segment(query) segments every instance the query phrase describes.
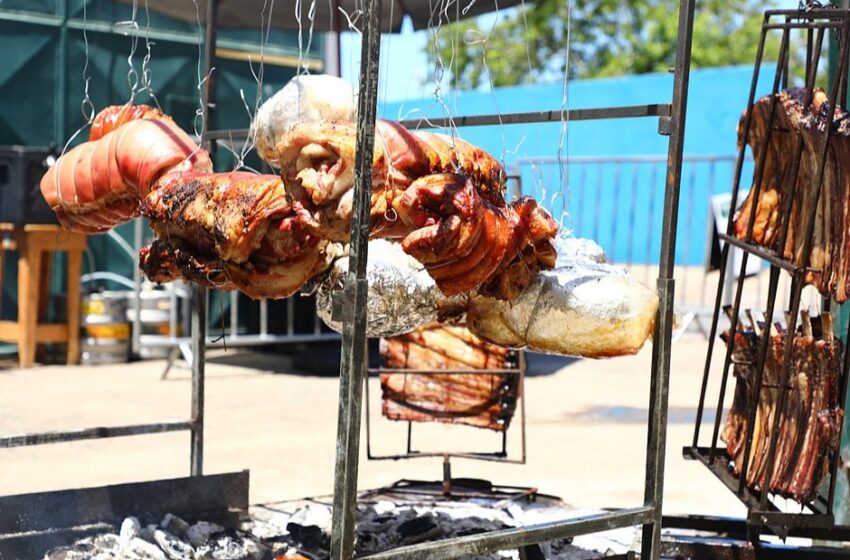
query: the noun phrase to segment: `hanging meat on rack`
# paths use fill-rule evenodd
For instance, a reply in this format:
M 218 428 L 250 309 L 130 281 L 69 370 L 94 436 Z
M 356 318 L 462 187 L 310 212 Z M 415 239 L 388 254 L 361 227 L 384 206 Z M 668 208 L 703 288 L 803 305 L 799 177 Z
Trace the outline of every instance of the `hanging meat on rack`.
M 511 369 L 508 349 L 483 342 L 461 326 L 430 325 L 405 335 L 381 340 L 380 352 L 383 369 L 420 370 L 395 373 L 382 373 L 380 377 L 383 397 L 382 412 L 389 419 L 403 421 L 452 423 L 468 425 L 498 431 L 505 431 L 508 427 L 515 410 L 518 393 L 517 375 L 513 374 L 490 374 L 485 371 Z M 468 373 L 438 373 L 442 370 L 468 371 L 482 370 Z
M 433 133 L 411 132 L 396 123 L 378 120 L 373 158 L 371 209 L 371 236 L 400 240 L 404 249 L 426 267 L 446 296 L 481 289 L 482 293 L 501 299 L 510 299 L 531 283 L 538 272 L 553 267 L 556 256 L 552 241 L 557 230 L 555 222 L 533 199 L 523 198 L 509 205 L 505 200 L 504 174 L 500 164 L 486 152 L 459 139 Z M 313 214 L 316 227 L 333 240 L 347 240 L 351 222 L 354 178 L 356 125 L 349 122 L 309 122 L 296 124 L 278 145 L 281 172 L 290 195 Z
M 325 270 L 334 252 L 327 250 L 333 243 L 349 241 L 355 134 L 353 123 L 301 123 L 291 130 L 282 144 L 283 177 L 237 173 L 212 173 L 209 157 L 169 118 L 151 107 L 111 107 L 98 114 L 92 126 L 92 139 L 62 156 L 41 181 L 43 194 L 68 228 L 90 232 L 104 231 L 141 213 L 151 219 L 157 242 L 143 251 L 141 266 L 151 280 L 164 281 L 179 277 L 224 289 L 239 289 L 254 297 L 288 297 L 316 274 Z M 552 267 L 556 255 L 551 240 L 558 228 L 550 216 L 531 199 L 505 204 L 501 166 L 486 153 L 462 141 L 430 135 L 427 145 L 396 124 L 383 122 L 378 126 L 382 156 L 376 155 L 376 177 L 385 171 L 385 179 L 374 182 L 372 215 L 383 217 L 372 224 L 371 236 L 400 239 L 406 251 L 423 262 L 444 293 L 455 294 L 477 290 L 503 299 L 512 297 L 530 283 L 539 269 Z
M 754 324 L 748 329 L 739 329 L 734 338 L 733 360 L 736 383 L 735 393 L 722 434 L 735 474 L 740 477 L 742 473 L 748 436 L 753 434 L 747 469 L 746 486 L 760 490 L 767 487 L 770 492 L 804 503 L 812 500 L 828 470 L 830 456 L 838 451 L 838 436 L 843 415 L 838 393 L 842 345 L 832 335 L 831 317 L 827 313 L 812 319 L 804 311 L 801 326 L 794 335 L 790 381 L 783 390 L 787 392 L 782 410 L 777 410 L 787 335 L 781 325 L 769 327 Z M 755 394 L 758 349 L 763 328 L 773 328 L 763 373 L 761 392 Z M 768 483 L 767 458 L 771 439 L 776 440 L 774 466 Z M 772 433 L 774 418 L 780 413 L 779 433 Z M 755 420 L 751 429 L 748 423 L 750 410 L 755 405 Z M 722 337 L 728 343 L 732 342 L 730 332 L 725 332 Z
M 40 184 L 41 191 L 48 204 L 56 213 L 60 223 L 71 230 L 89 233 L 104 232 L 139 215 L 139 202 L 151 189 L 156 181 L 163 176 L 188 172 L 209 172 L 213 168 L 207 152 L 198 147 L 186 133 L 176 125 L 171 118 L 150 107 L 126 105 L 109 107 L 100 112 L 93 121 L 89 140 L 63 154 L 43 177 Z
M 169 175 L 162 179 L 142 203 L 141 211 L 150 221 L 157 238 L 152 245 L 142 250 L 139 265 L 149 279 L 160 282 L 183 278 L 207 286 L 228 290 L 237 289 L 254 298 L 287 296 L 296 292 L 312 277 L 326 269 L 337 250 L 336 246 L 304 226 L 307 217 L 298 204 L 288 202 L 280 177 L 243 172 Z
M 748 141 L 756 161 L 755 178 L 762 177 L 758 188 L 754 185 L 735 216 L 735 235 L 741 239 L 747 239 L 750 228 L 749 222 L 755 206 L 751 237 L 753 243 L 769 248 L 799 266 L 811 268 L 804 277 L 824 295 L 833 295 L 838 302 L 845 302 L 850 296 L 850 218 L 846 201 L 850 198 L 850 121 L 848 113 L 830 103 L 821 89 L 814 90 L 811 104 L 806 106 L 806 89 L 791 89 L 777 94 L 775 101 L 770 95 L 754 104 Z M 821 154 L 829 126 L 832 130 L 820 197 L 814 205 Z M 814 233 L 810 254 L 804 256 L 805 222 L 814 210 Z M 794 157 L 798 142 L 802 142 L 802 153 L 796 180 L 792 177 Z M 786 223 L 782 221 L 783 207 L 791 201 L 790 217 Z M 745 121 L 743 117 L 739 129 L 739 144 L 743 142 Z M 772 132 L 768 128 L 774 100 L 776 104 Z M 760 165 L 762 150 L 766 150 L 764 165 Z M 784 245 L 782 238 L 783 229 L 787 229 Z

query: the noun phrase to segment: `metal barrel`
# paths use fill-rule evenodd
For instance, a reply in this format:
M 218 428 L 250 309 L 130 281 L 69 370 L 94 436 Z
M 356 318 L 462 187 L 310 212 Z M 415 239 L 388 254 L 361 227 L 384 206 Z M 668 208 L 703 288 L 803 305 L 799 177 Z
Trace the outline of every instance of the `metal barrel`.
M 159 338 L 173 336 L 178 337 L 182 335 L 183 326 L 176 316 L 172 319 L 172 314 L 178 314 L 179 306 L 175 305 L 175 299 L 169 291 L 155 290 L 141 291 L 140 322 L 140 336 L 139 358 L 146 359 L 168 358 L 170 350 L 168 346 L 159 345 L 153 346 L 145 343 L 149 336 Z M 132 307 L 127 310 L 127 319 L 132 322 L 135 316 L 135 311 Z
M 127 319 L 127 312 L 129 292 L 121 291 L 106 291 L 84 295 L 81 304 L 81 364 L 107 364 L 126 363 L 129 357 L 130 337 L 130 324 Z

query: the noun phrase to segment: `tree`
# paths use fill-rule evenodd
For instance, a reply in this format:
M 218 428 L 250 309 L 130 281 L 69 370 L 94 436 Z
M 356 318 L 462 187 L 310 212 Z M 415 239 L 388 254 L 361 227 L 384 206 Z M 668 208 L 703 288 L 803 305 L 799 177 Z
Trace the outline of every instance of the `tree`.
M 570 76 L 578 78 L 615 76 L 665 71 L 674 64 L 678 16 L 678 0 L 542 0 L 498 18 L 493 26 L 484 29 L 477 21 L 466 21 L 444 26 L 433 32 L 427 49 L 437 62 L 434 73 L 449 76 L 451 85 L 462 88 L 474 88 L 491 82 L 494 87 L 553 80 L 563 75 L 568 32 L 570 48 Z M 701 0 L 696 11 L 692 60 L 694 68 L 754 63 L 764 10 L 773 4 L 770 0 Z

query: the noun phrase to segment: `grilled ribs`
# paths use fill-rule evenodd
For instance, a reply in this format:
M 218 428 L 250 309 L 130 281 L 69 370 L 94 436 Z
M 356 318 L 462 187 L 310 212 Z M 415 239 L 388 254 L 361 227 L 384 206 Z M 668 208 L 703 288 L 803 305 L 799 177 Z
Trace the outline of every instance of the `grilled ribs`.
M 747 438 L 752 430 L 752 444 L 748 461 L 746 485 L 759 491 L 766 488 L 771 492 L 804 503 L 812 500 L 827 472 L 830 456 L 838 450 L 838 435 L 843 416 L 838 394 L 840 360 L 842 355 L 842 344 L 831 336 L 831 328 L 822 328 L 827 321 L 822 317 L 811 319 L 812 330 L 802 326 L 794 336 L 790 379 L 783 409 L 777 410 L 786 339 L 786 333 L 771 334 L 760 394 L 755 394 L 756 362 L 761 338 L 752 328 L 735 333 L 733 354 L 736 385 L 733 401 L 721 436 L 726 445 L 727 452 L 733 463 L 733 471 L 739 478 L 742 474 Z M 771 439 L 777 440 L 773 470 L 768 483 L 767 456 Z M 748 414 L 751 406 L 756 406 L 755 420 L 751 431 L 748 425 Z M 778 433 L 771 433 L 775 414 L 781 414 Z M 730 333 L 726 332 L 722 338 L 731 344 Z M 810 320 L 805 315 L 804 326 Z
M 507 430 L 514 411 L 517 397 L 516 376 L 482 373 L 462 374 L 385 373 L 380 376 L 383 395 L 382 412 L 388 419 L 404 421 L 457 423 L 498 431 Z M 482 342 L 464 327 L 442 326 L 431 326 L 397 337 L 382 339 L 380 349 L 383 368 L 415 369 L 438 372 L 447 369 L 465 370 L 472 369 L 504 369 L 509 366 L 507 349 Z
M 845 302 L 850 296 L 850 208 L 847 202 L 850 197 L 850 122 L 847 112 L 829 102 L 821 89 L 814 90 L 812 103 L 805 107 L 806 93 L 804 89 L 791 89 L 777 94 L 773 130 L 767 130 L 774 101 L 771 96 L 764 97 L 754 105 L 748 141 L 756 161 L 755 178 L 762 177 L 758 187 L 754 185 L 735 216 L 735 232 L 738 237 L 772 249 L 800 266 L 810 267 L 805 279 L 825 295 L 833 295 L 838 302 Z M 819 164 L 827 127 L 832 127 L 832 137 L 828 149 L 822 189 L 816 207 L 814 203 Z M 813 208 L 815 213 L 814 232 L 810 256 L 804 255 L 805 223 Z M 793 158 L 799 148 L 801 155 L 796 181 L 793 175 Z M 791 202 L 789 222 L 782 223 L 783 208 Z M 744 117 L 738 130 L 740 146 L 744 139 Z M 764 164 L 760 166 L 762 150 L 766 150 Z M 750 231 L 751 215 L 754 222 Z

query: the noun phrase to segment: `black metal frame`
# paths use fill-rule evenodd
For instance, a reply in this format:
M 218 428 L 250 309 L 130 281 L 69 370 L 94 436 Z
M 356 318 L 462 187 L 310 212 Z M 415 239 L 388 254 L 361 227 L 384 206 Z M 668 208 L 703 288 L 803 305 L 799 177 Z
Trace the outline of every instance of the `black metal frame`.
M 444 492 L 451 488 L 451 458 L 458 458 L 517 464 L 526 464 L 526 423 L 524 389 L 525 376 L 527 368 L 524 351 L 517 351 L 515 355 L 516 367 L 511 369 L 465 369 L 451 370 L 407 369 L 378 367 L 367 369 L 364 388 L 365 400 L 366 448 L 367 459 L 372 461 L 443 457 L 443 476 Z M 383 373 L 398 374 L 411 373 L 421 375 L 461 375 L 480 374 L 518 377 L 516 383 L 517 398 L 519 403 L 521 455 L 519 459 L 508 457 L 507 426 L 502 432 L 501 450 L 490 452 L 468 452 L 434 451 L 422 452 L 413 449 L 412 433 L 413 421 L 408 421 L 406 453 L 378 455 L 372 453 L 371 414 L 369 391 L 369 378 L 373 375 L 378 376 Z
M 657 287 L 660 302 L 653 343 L 644 505 L 626 510 L 592 515 L 583 518 L 488 533 L 405 547 L 367 557 L 374 559 L 452 558 L 531 545 L 541 542 L 618 528 L 639 526 L 643 527 L 642 556 L 645 560 L 658 560 L 660 552 L 661 520 L 674 288 L 673 271 L 684 134 L 695 0 L 680 0 L 676 57 L 672 104 L 647 106 L 635 112 L 632 108 L 610 108 L 572 112 L 573 118 L 621 118 L 643 116 L 660 116 L 659 132 L 670 136 L 659 275 Z M 367 373 L 366 352 L 366 266 L 373 149 L 381 34 L 377 23 L 383 0 L 369 0 L 366 4 L 361 61 L 357 145 L 350 267 L 342 297 L 346 300 L 340 380 L 338 427 L 331 548 L 333 560 L 351 560 L 353 554 L 363 383 Z M 517 116 L 511 122 L 558 121 L 567 116 L 563 110 Z M 497 116 L 450 120 L 456 126 L 504 122 L 504 117 Z
M 746 485 L 753 434 L 748 433 L 740 479 L 729 471 L 730 460 L 724 448 L 717 447 L 734 345 L 734 335 L 727 345 L 711 440 L 709 446 L 700 446 L 700 434 L 706 402 L 706 394 L 722 305 L 725 278 L 731 246 L 743 250 L 734 301 L 730 315 L 730 333 L 738 329 L 742 294 L 748 257 L 752 255 L 770 262 L 769 286 L 766 315 L 771 321 L 774 314 L 780 275 L 783 270 L 792 277 L 790 308 L 784 352 L 784 361 L 778 387 L 786 387 L 790 381 L 791 355 L 807 268 L 787 259 L 782 255 L 753 243 L 753 230 L 757 204 L 752 204 L 746 239 L 740 240 L 734 234 L 734 213 L 730 213 L 726 234 L 719 235 L 723 242 L 718 286 L 702 382 L 692 445 L 684 449 L 684 457 L 701 462 L 749 508 L 747 523 L 750 539 L 756 543 L 762 531 L 770 531 L 782 537 L 792 534 L 823 534 L 822 530 L 835 528 L 833 509 L 839 454 L 835 451 L 830 458 L 830 482 L 827 497 L 806 505 L 811 514 L 782 513 L 769 499 L 769 492 L 750 489 Z M 810 103 L 827 30 L 836 33 L 840 52 L 836 77 L 829 99 L 846 106 L 848 65 L 850 49 L 850 10 L 832 8 L 795 10 L 772 10 L 765 13 L 743 127 L 743 141 L 739 151 L 732 193 L 732 208 L 738 208 L 738 197 L 756 93 L 767 37 L 771 31 L 782 31 L 777 69 L 774 76 L 770 114 L 764 148 L 756 156 L 759 162 L 754 180 L 754 200 L 758 199 L 770 135 L 774 133 L 774 118 L 777 107 L 777 93 L 788 85 L 791 33 L 797 31 L 806 35 L 806 106 Z M 812 247 L 816 210 L 823 186 L 825 164 L 833 127 L 826 127 L 825 140 L 820 156 L 815 185 L 815 196 L 804 227 L 805 238 L 802 251 L 807 263 Z M 748 413 L 748 425 L 753 425 L 759 398 L 763 385 L 762 380 L 771 334 L 771 328 L 765 328 L 758 345 L 754 398 Z M 792 207 L 795 197 L 783 202 L 779 246 L 785 245 Z M 803 142 L 799 139 L 790 168 L 791 184 L 796 187 Z M 768 445 L 766 471 L 768 481 L 773 473 L 777 442 L 772 436 Z M 850 353 L 845 351 L 840 383 L 841 398 L 846 394 Z M 778 391 L 776 410 L 783 410 L 787 391 Z M 775 414 L 770 435 L 777 435 L 781 414 Z M 831 531 L 836 540 L 850 536 L 840 531 Z

